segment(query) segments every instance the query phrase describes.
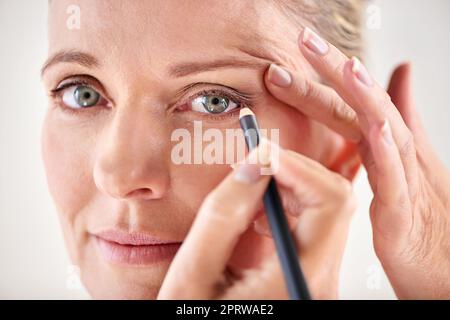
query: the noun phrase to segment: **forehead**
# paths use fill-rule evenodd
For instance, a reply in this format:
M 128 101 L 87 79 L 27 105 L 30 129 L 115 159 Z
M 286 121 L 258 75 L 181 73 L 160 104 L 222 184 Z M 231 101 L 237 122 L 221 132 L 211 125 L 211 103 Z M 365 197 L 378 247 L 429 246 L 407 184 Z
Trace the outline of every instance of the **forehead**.
M 287 22 L 286 18 L 268 1 L 262 0 L 208 0 L 157 0 L 149 1 L 143 0 L 125 1 L 95 0 L 63 1 L 50 1 L 49 16 L 49 48 L 50 53 L 62 50 L 76 50 L 90 52 L 101 58 L 107 59 L 117 57 L 142 64 L 144 58 L 146 63 L 152 62 L 156 65 L 163 65 L 167 60 L 182 59 L 199 59 L 236 52 L 237 48 L 246 47 L 254 55 L 271 54 L 271 60 L 289 60 L 289 51 L 295 50 L 296 34 L 297 30 Z M 79 17 L 79 28 L 71 28 L 69 24 Z

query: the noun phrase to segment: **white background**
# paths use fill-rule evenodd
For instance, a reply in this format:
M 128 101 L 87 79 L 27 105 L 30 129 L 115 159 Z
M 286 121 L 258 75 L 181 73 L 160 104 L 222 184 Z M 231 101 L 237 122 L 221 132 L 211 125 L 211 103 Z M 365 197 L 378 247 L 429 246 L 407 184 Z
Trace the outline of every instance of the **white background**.
M 46 30 L 47 0 L 0 0 L 0 298 L 53 299 L 67 299 L 88 298 L 86 292 L 71 281 L 73 272 L 68 261 L 53 204 L 48 194 L 40 153 L 40 129 L 46 106 L 46 99 L 39 77 L 39 69 L 46 57 Z M 450 0 L 394 0 L 381 0 L 371 2 L 381 14 L 380 29 L 371 27 L 367 31 L 369 69 L 385 85 L 393 66 L 402 60 L 413 61 L 416 96 L 426 128 L 440 157 L 450 168 L 450 152 L 446 142 L 450 135 L 448 100 L 450 77 Z M 360 172 L 354 187 L 359 200 L 359 207 L 352 224 L 341 276 L 341 299 L 390 299 L 395 297 L 373 252 L 368 211 L 371 195 L 366 180 L 365 172 Z

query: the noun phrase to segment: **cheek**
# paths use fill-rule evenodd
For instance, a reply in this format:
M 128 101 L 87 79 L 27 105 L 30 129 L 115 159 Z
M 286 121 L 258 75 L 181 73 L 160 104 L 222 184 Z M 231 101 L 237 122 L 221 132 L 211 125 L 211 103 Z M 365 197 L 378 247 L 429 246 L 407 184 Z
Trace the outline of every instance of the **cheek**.
M 191 214 L 188 218 L 192 222 L 200 206 L 204 199 L 224 178 L 232 170 L 226 158 L 227 147 L 225 129 L 219 122 L 217 125 L 205 123 L 202 128 L 195 133 L 193 128 L 186 128 L 190 134 L 183 139 L 185 141 L 189 140 L 189 143 L 183 145 L 183 154 L 190 154 L 183 159 L 181 164 L 175 164 L 180 162 L 170 160 L 171 193 L 185 205 Z M 214 129 L 217 134 L 218 139 L 213 141 L 221 141 L 218 145 L 209 140 L 205 140 L 205 136 L 210 129 Z M 179 147 L 180 142 L 172 143 L 172 151 Z M 218 158 L 210 157 L 210 151 Z M 212 163 L 212 159 L 216 159 L 216 163 Z
M 226 165 L 207 165 L 203 164 L 201 165 L 182 165 L 174 167 L 171 171 L 172 182 L 172 191 L 190 210 L 195 215 L 204 199 L 224 178 L 232 169 Z
M 46 172 L 49 190 L 57 208 L 58 213 L 63 223 L 72 223 L 76 215 L 81 209 L 87 203 L 94 193 L 95 187 L 91 178 L 91 169 L 89 163 L 89 141 L 93 140 L 88 138 L 87 134 L 63 124 L 55 118 L 51 111 L 49 111 L 44 122 L 42 133 L 42 152 L 43 160 Z

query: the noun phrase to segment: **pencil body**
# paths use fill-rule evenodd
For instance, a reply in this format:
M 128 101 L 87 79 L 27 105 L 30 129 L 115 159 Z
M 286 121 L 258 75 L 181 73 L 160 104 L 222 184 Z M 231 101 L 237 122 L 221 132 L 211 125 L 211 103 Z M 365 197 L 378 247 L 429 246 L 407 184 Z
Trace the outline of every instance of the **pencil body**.
M 267 189 L 264 195 L 263 201 L 266 214 L 271 230 L 272 235 L 274 240 L 278 256 L 280 260 L 289 294 L 292 300 L 311 300 L 305 279 L 299 264 L 299 260 L 294 240 L 290 232 L 289 227 L 280 198 L 274 178 L 271 178 Z
M 303 273 L 301 269 L 294 240 L 290 232 L 288 224 L 279 194 L 275 179 L 272 177 L 263 198 L 264 207 L 274 241 L 285 279 L 286 285 L 291 299 L 296 300 L 307 300 L 311 299 Z M 247 146 L 250 151 L 257 147 L 259 143 L 259 130 L 255 115 L 248 114 L 240 117 L 240 124 L 244 132 Z

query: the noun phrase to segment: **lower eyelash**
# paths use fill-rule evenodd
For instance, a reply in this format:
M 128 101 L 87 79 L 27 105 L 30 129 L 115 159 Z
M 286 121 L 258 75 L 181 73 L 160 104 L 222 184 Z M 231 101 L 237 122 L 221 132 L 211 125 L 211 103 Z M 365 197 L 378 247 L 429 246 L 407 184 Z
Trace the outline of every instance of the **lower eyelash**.
M 220 114 L 200 113 L 202 117 L 207 117 L 210 119 L 218 121 L 227 119 L 238 116 L 239 114 L 240 109 L 244 108 L 246 106 L 239 104 L 236 108 L 229 112 L 224 112 Z

